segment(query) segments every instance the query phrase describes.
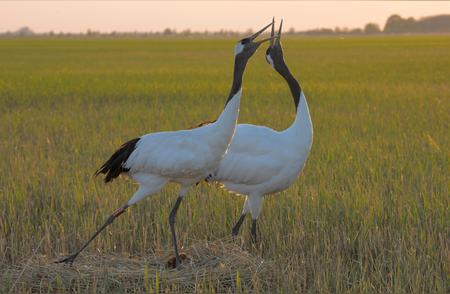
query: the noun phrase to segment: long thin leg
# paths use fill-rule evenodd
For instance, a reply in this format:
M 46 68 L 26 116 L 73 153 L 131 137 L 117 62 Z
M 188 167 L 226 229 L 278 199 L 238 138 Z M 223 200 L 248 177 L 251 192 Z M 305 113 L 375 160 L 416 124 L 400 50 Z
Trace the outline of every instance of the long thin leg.
M 176 267 L 178 267 L 181 263 L 177 245 L 177 241 L 175 229 L 175 223 L 177 211 L 183 199 L 183 196 L 179 196 L 176 201 L 171 211 L 169 216 L 169 220 L 170 228 L 172 233 L 173 243 L 175 253 L 176 263 Z
M 246 216 L 246 213 L 242 213 L 238 220 L 234 226 L 232 230 L 232 236 L 237 236 L 239 232 L 241 226 Z
M 252 225 L 251 229 L 252 239 L 253 243 L 256 243 L 257 239 L 257 219 L 253 219 L 252 221 Z
M 66 263 L 72 264 L 76 258 L 81 252 L 83 250 L 96 238 L 98 234 L 102 231 L 109 225 L 119 216 L 130 206 L 126 205 L 123 205 L 125 206 L 121 207 L 114 212 L 106 221 L 81 248 L 77 251 L 71 255 L 65 258 L 55 262 L 58 263 Z

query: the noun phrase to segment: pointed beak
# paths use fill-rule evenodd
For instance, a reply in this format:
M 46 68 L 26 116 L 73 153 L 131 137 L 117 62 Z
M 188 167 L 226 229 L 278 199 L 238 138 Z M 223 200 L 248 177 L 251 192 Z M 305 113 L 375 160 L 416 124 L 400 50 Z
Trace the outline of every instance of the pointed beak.
M 255 39 L 269 27 L 272 25 L 273 25 L 273 20 L 272 23 L 269 24 L 257 32 L 253 34 L 253 35 L 248 38 L 252 41 Z
M 280 44 L 281 32 L 282 32 L 283 18 L 280 23 L 278 34 L 277 38 L 276 39 L 277 44 Z
M 274 26 L 275 28 L 274 23 L 274 18 L 273 16 L 271 31 L 271 38 L 275 37 L 274 36 L 274 29 L 275 31 Z M 270 46 L 271 48 L 274 44 L 274 39 L 271 39 Z
M 275 36 L 274 33 L 274 19 L 273 17 L 272 23 L 265 27 L 263 30 L 267 29 L 270 25 L 272 28 L 271 33 L 271 37 L 269 38 L 264 39 L 260 41 L 256 42 L 257 46 L 261 45 L 262 43 L 270 40 L 271 42 L 271 46 L 273 45 L 274 41 L 278 36 Z M 257 33 L 259 33 L 259 34 L 263 31 L 261 31 Z

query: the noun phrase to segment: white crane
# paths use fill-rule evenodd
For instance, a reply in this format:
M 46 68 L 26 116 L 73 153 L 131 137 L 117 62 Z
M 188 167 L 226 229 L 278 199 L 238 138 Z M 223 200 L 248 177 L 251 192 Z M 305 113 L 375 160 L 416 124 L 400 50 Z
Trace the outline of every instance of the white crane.
M 215 122 L 193 129 L 169 132 L 150 133 L 125 143 L 106 161 L 95 174 L 106 174 L 104 181 L 108 183 L 122 173 L 126 173 L 139 184 L 139 188 L 124 206 L 117 209 L 88 241 L 77 252 L 57 262 L 72 263 L 82 250 L 105 228 L 110 224 L 129 207 L 146 197 L 159 191 L 169 182 L 179 183 L 181 187 L 177 200 L 170 213 L 169 222 L 171 229 L 177 267 L 180 263 L 175 230 L 175 222 L 177 210 L 191 185 L 200 181 L 217 168 L 233 137 L 238 117 L 243 76 L 248 60 L 262 43 L 271 39 L 269 38 L 259 41 L 254 40 L 272 24 L 265 27 L 251 36 L 240 41 L 235 46 L 235 54 L 233 81 L 229 96 L 221 115 Z
M 263 197 L 269 194 L 273 194 L 287 189 L 296 179 L 302 170 L 308 157 L 312 143 L 313 131 L 311 119 L 306 99 L 298 81 L 293 77 L 283 59 L 283 53 L 280 41 L 282 24 L 281 22 L 278 35 L 267 50 L 266 55 L 266 60 L 286 81 L 289 87 L 295 104 L 296 116 L 294 121 L 290 127 L 282 131 L 276 131 L 267 127 L 248 124 L 238 124 L 232 143 L 216 171 L 207 177 L 207 181 L 218 181 L 228 190 L 246 197 L 241 215 L 232 230 L 232 235 L 237 235 L 247 213 L 250 212 L 253 220 L 251 232 L 254 241 L 256 241 L 256 228 L 257 220 L 261 210 Z M 274 34 L 274 27 L 272 23 L 272 37 Z

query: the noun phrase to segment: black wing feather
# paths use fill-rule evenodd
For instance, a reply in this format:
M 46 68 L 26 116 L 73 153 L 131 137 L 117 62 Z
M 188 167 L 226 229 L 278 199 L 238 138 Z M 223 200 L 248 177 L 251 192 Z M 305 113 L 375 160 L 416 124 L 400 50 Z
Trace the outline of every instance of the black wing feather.
M 111 181 L 115 178 L 119 176 L 123 172 L 127 172 L 130 170 L 122 166 L 126 163 L 126 162 L 133 151 L 135 150 L 137 142 L 141 139 L 139 138 L 135 138 L 123 144 L 95 173 L 95 176 L 98 176 L 100 174 L 105 174 L 104 182 L 107 183 Z

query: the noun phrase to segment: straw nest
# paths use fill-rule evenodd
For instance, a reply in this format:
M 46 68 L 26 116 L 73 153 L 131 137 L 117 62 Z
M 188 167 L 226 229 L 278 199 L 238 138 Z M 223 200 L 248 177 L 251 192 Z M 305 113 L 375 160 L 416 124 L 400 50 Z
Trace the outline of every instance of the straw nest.
M 226 240 L 194 242 L 190 247 L 183 250 L 187 257 L 179 269 L 171 269 L 168 264 L 172 256 L 172 251 L 156 252 L 149 256 L 134 257 L 117 255 L 101 256 L 83 253 L 72 266 L 54 263 L 54 259 L 50 260 L 48 257 L 36 255 L 20 264 L 13 266 L 2 266 L 0 273 L 0 283 L 4 290 L 18 291 L 23 290 L 41 292 L 61 292 L 65 291 L 86 292 L 145 292 L 149 293 L 166 292 L 204 292 L 231 293 L 241 291 L 262 291 L 270 289 L 271 281 L 272 265 L 256 255 L 243 250 L 236 240 L 226 239 Z

